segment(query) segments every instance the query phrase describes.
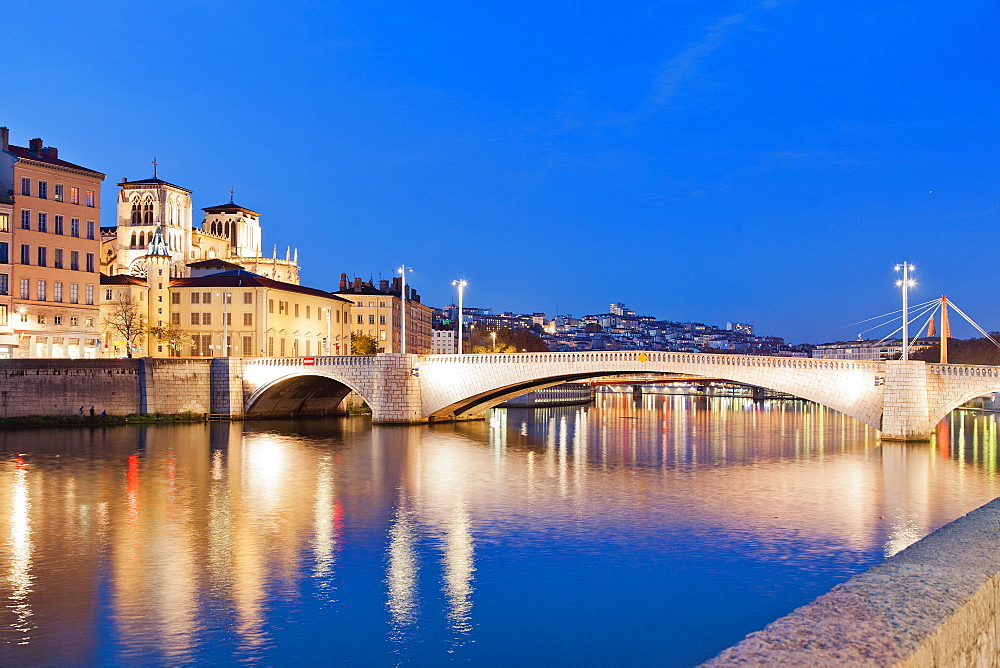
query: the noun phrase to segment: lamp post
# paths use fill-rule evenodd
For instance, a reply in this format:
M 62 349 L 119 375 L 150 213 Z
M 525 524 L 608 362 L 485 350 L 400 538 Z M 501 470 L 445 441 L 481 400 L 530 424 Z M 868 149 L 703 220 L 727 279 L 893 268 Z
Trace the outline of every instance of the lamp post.
M 327 335 L 325 348 L 326 350 L 326 354 L 328 357 L 331 353 L 331 307 L 324 307 L 326 312 Z
M 908 288 L 915 286 L 915 281 L 909 277 L 909 272 L 916 268 L 910 264 L 905 262 L 895 266 L 896 271 L 902 271 L 902 280 L 897 280 L 896 285 L 902 287 L 902 346 L 901 361 L 908 361 L 909 344 L 908 337 Z
M 457 279 L 452 281 L 452 285 L 458 286 L 458 346 L 457 350 L 459 355 L 463 354 L 463 299 L 464 289 L 467 285 L 467 281 L 463 279 Z
M 405 266 L 405 264 L 398 267 L 397 272 L 402 276 L 401 297 L 401 340 L 400 353 L 406 354 L 406 271 L 412 271 L 412 269 Z
M 494 331 L 490 333 L 492 340 L 492 352 L 496 354 L 496 339 L 497 333 Z

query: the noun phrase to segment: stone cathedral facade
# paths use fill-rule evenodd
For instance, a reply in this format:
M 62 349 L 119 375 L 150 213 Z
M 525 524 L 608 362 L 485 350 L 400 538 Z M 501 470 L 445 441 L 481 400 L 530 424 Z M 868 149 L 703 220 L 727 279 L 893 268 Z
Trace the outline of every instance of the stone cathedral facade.
M 206 261 L 224 261 L 264 277 L 290 284 L 299 285 L 298 253 L 287 249 L 284 258 L 279 259 L 276 245 L 270 258 L 261 253 L 262 235 L 259 213 L 235 203 L 232 197 L 228 203 L 202 209 L 204 216 L 199 228 L 194 226 L 191 191 L 158 178 L 155 173 L 153 178 L 130 181 L 124 178 L 118 187 L 116 227 L 101 227 L 101 272 L 107 276 L 128 275 L 143 278 L 147 277 L 147 250 L 155 232 L 159 226 L 169 257 L 169 276 L 174 279 L 191 277 L 191 264 Z

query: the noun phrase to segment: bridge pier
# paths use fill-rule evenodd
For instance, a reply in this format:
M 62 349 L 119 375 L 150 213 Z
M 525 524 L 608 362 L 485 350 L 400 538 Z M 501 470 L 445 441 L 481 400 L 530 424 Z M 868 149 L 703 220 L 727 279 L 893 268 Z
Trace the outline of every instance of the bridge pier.
M 927 363 L 920 361 L 897 361 L 885 361 L 885 371 L 881 436 L 882 440 L 905 441 L 929 441 L 934 425 L 930 423 L 930 407 L 931 399 L 928 384 Z
M 372 422 L 378 424 L 416 424 L 428 422 L 428 418 L 423 415 L 421 385 L 419 377 L 419 368 L 420 356 L 413 354 L 383 353 L 376 356 L 376 363 L 370 371 L 373 390 L 371 398 Z

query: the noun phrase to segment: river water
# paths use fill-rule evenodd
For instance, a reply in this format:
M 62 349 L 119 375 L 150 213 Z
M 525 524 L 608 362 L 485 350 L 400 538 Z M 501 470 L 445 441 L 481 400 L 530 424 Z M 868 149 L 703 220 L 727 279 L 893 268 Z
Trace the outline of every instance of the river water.
M 326 420 L 9 431 L 0 437 L 0 664 L 342 663 L 364 665 L 693 665 L 999 494 L 996 414 L 956 413 L 939 427 L 931 444 L 882 444 L 872 429 L 836 413 L 805 402 L 671 396 L 600 395 L 593 406 L 543 410 L 499 409 L 485 422 L 417 427 L 373 427 L 364 417 Z

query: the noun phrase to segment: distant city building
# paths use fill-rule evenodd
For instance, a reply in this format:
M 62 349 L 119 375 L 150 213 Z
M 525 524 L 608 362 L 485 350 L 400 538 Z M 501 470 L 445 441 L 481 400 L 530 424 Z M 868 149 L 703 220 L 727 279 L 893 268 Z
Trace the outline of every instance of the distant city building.
M 753 336 L 754 332 L 754 327 L 750 324 L 731 322 L 726 322 L 726 330 L 750 336 Z
M 0 356 L 46 358 L 95 358 L 99 349 L 99 309 L 95 297 L 99 284 L 100 241 L 97 234 L 103 173 L 61 159 L 57 148 L 44 145 L 41 138 L 31 139 L 27 148 L 10 144 L 8 128 L 2 127 L 0 131 L 0 192 L 5 196 L 0 208 L 3 230 L 0 235 L 0 264 L 0 307 L 6 307 L 6 326 L 0 324 Z
M 829 359 L 877 361 L 891 360 L 900 358 L 902 354 L 902 340 L 876 341 L 867 340 L 854 342 L 839 342 L 816 345 L 812 352 L 812 358 Z M 911 352 L 916 352 L 937 344 L 937 340 L 926 338 L 916 340 L 910 347 Z
M 439 329 L 433 329 L 432 333 L 431 354 L 453 354 L 457 353 L 457 331 L 448 329 L 443 330 Z

